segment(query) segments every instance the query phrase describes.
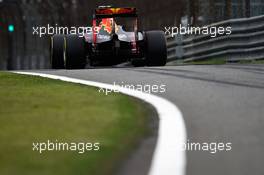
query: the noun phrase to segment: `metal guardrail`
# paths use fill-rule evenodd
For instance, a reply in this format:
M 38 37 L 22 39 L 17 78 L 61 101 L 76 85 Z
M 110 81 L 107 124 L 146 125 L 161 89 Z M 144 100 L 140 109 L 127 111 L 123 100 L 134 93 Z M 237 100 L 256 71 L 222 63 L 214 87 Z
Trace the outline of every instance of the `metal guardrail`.
M 181 59 L 185 61 L 185 62 L 198 60 L 224 58 L 229 62 L 233 62 L 243 60 L 256 60 L 264 58 L 264 15 L 255 17 L 247 18 L 233 19 L 212 24 L 206 27 L 232 27 L 232 33 L 229 35 L 220 35 L 213 38 L 209 35 L 194 35 L 188 36 L 186 35 L 182 36 L 178 34 L 175 37 L 167 36 L 168 58 L 168 62 Z

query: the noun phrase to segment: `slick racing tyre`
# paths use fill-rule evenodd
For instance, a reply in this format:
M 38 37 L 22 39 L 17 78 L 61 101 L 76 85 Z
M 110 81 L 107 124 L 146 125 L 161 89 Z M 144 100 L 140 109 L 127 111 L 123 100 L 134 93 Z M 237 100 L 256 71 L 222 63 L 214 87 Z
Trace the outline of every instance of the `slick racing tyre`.
M 85 49 L 85 45 L 84 40 L 83 38 L 78 36 L 79 35 L 66 35 L 65 38 L 64 46 L 65 52 L 65 63 L 66 69 L 81 69 L 85 68 L 86 62 Z
M 167 57 L 167 48 L 165 35 L 163 31 L 150 31 L 145 33 L 146 49 L 146 65 L 149 66 L 164 66 L 166 65 Z
M 66 68 L 64 66 L 64 35 L 55 35 L 51 37 L 50 44 L 50 56 L 51 68 L 54 69 L 62 69 Z

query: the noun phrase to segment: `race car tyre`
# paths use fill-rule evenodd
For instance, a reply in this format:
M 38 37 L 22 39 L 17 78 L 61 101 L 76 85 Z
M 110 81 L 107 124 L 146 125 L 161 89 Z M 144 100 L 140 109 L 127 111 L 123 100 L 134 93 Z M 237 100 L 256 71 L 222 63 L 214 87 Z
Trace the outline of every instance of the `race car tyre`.
M 54 69 L 62 69 L 66 68 L 64 66 L 64 35 L 55 35 L 51 37 L 50 42 L 50 56 L 51 68 Z
M 149 66 L 164 66 L 166 65 L 167 57 L 167 51 L 166 40 L 165 35 L 163 31 L 150 31 L 145 33 L 146 49 L 146 65 Z
M 81 69 L 85 68 L 86 62 L 85 49 L 85 45 L 84 40 L 83 38 L 78 36 L 79 35 L 66 35 L 65 38 L 64 46 L 65 52 L 65 65 L 66 69 Z

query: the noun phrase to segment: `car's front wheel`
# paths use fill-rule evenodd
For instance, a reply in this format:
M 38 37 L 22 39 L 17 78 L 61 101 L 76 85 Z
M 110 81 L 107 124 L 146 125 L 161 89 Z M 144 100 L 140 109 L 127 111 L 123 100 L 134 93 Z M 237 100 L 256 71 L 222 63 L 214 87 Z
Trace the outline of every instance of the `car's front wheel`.
M 65 38 L 64 46 L 65 48 L 65 63 L 66 69 L 81 69 L 85 68 L 86 63 L 85 44 L 84 40 L 83 38 L 78 36 L 79 35 L 67 35 Z
M 149 31 L 145 33 L 146 53 L 146 65 L 149 66 L 164 66 L 166 65 L 167 57 L 167 48 L 165 35 L 163 31 Z

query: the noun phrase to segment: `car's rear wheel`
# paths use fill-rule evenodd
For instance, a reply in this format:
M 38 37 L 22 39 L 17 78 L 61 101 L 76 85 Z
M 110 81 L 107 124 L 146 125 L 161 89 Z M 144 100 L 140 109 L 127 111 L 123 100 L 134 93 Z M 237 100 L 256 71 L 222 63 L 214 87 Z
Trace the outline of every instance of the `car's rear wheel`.
M 65 68 L 64 63 L 64 35 L 55 35 L 51 37 L 50 42 L 50 56 L 51 68 L 54 69 L 63 69 Z
M 150 31 L 145 33 L 146 49 L 146 65 L 149 66 L 164 66 L 166 65 L 167 57 L 167 48 L 165 35 L 163 31 Z
M 83 38 L 78 36 L 79 35 L 67 35 L 65 38 L 64 46 L 65 48 L 65 63 L 66 69 L 81 69 L 85 68 L 86 62 L 85 45 L 84 40 Z

